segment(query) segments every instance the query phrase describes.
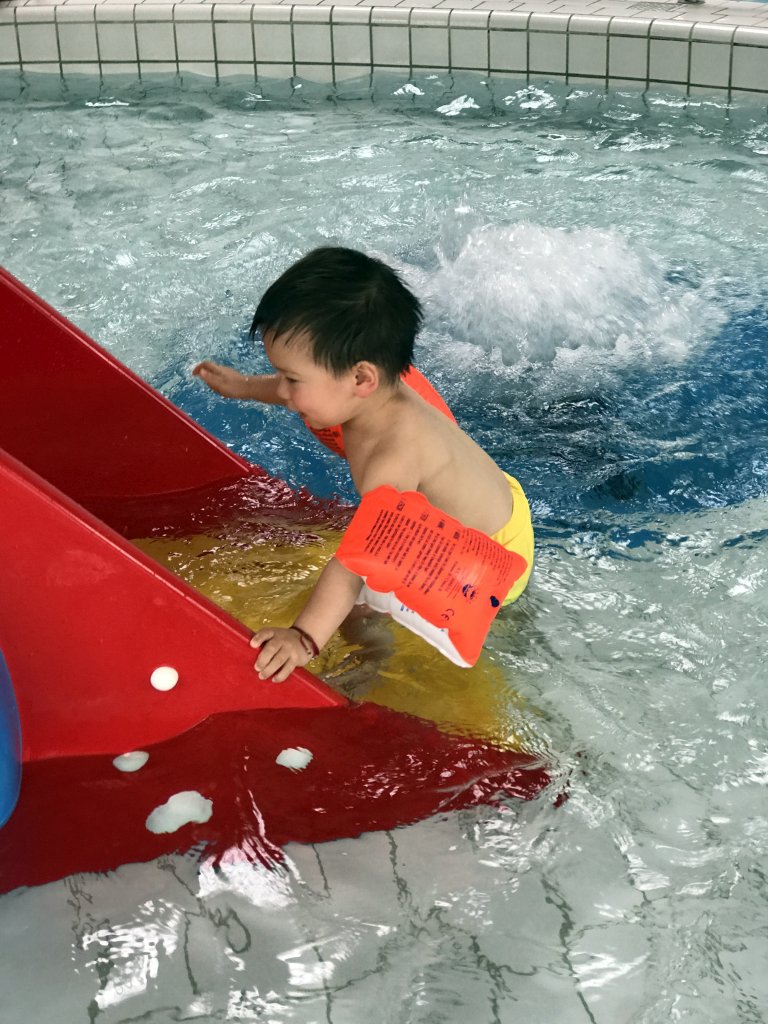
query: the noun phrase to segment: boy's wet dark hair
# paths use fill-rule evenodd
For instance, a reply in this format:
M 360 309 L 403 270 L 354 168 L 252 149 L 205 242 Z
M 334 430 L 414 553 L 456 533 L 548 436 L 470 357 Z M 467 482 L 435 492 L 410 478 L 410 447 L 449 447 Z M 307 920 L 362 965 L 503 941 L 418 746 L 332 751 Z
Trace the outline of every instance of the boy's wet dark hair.
M 422 309 L 418 300 L 402 282 L 396 272 L 379 260 L 354 250 L 340 247 L 321 247 L 310 252 L 287 270 L 266 290 L 255 312 L 250 334 L 271 332 L 289 341 L 292 334 L 305 331 L 311 336 L 313 360 L 338 376 L 361 361 L 368 361 L 378 367 L 387 383 L 395 383 L 412 363 L 415 338 L 422 324 Z

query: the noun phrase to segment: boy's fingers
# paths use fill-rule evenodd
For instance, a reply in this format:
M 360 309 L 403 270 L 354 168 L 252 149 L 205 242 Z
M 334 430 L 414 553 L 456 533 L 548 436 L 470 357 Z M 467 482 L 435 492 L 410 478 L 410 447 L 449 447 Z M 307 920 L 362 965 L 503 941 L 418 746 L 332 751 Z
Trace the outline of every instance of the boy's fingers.
M 263 629 L 256 632 L 249 641 L 251 647 L 261 647 L 263 644 L 274 636 L 274 631 L 269 629 Z
M 285 681 L 289 676 L 293 670 L 294 667 L 289 662 L 272 677 L 272 681 L 278 683 Z
M 192 370 L 192 374 L 201 378 L 207 382 L 221 380 L 223 376 L 222 371 L 224 368 L 210 361 L 205 361 L 196 365 Z
M 263 645 L 255 663 L 256 669 L 265 676 L 273 674 L 277 669 L 281 667 L 288 655 L 282 649 L 282 647 L 277 640 L 270 640 Z
M 287 667 L 287 671 L 282 678 L 286 678 L 292 669 L 290 662 L 290 656 L 279 650 L 274 653 L 269 655 L 262 664 L 262 658 L 259 658 L 256 663 L 256 667 L 262 679 L 267 679 L 272 677 L 276 677 L 281 670 Z M 282 681 L 281 679 L 275 678 L 275 681 Z

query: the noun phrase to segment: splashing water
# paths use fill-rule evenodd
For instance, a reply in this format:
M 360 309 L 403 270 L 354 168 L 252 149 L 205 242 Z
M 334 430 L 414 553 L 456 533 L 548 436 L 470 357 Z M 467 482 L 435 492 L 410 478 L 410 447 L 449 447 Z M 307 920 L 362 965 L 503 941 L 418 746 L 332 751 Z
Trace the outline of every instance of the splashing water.
M 614 368 L 655 360 L 677 364 L 687 358 L 693 347 L 712 337 L 726 317 L 712 300 L 689 287 L 671 282 L 661 260 L 633 246 L 617 231 L 588 228 L 565 230 L 524 222 L 504 227 L 486 226 L 469 231 L 454 258 L 441 254 L 439 270 L 422 278 L 427 298 L 454 335 L 498 353 L 505 364 L 520 368 L 529 364 L 552 363 L 573 367 L 573 374 L 585 374 L 608 362 Z

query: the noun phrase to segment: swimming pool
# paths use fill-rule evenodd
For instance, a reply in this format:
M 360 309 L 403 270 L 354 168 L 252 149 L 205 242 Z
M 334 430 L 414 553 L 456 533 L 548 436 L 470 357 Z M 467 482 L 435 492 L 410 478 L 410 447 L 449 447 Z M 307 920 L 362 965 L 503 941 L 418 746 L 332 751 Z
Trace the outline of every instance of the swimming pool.
M 495 632 L 490 650 L 510 689 L 527 701 L 537 744 L 576 769 L 570 802 L 558 810 L 538 804 L 469 811 L 395 831 L 314 848 L 292 847 L 287 871 L 198 871 L 194 854 L 12 894 L 0 899 L 0 1005 L 8 1019 L 79 1021 L 175 1020 L 410 1021 L 762 1021 L 767 992 L 764 978 L 768 820 L 763 811 L 768 749 L 761 642 L 766 623 L 767 329 L 765 282 L 768 134 L 762 109 L 698 100 L 450 78 L 377 78 L 372 103 L 367 86 L 262 90 L 153 87 L 100 90 L 91 83 L 1 109 L 0 124 L 12 143 L 0 156 L 4 262 L 21 278 L 240 452 L 321 495 L 352 496 L 338 464 L 280 412 L 217 402 L 187 376 L 202 355 L 258 367 L 244 332 L 258 291 L 299 253 L 325 239 L 378 252 L 398 265 L 428 307 L 419 360 L 472 434 L 527 485 L 537 525 L 538 563 L 527 598 Z

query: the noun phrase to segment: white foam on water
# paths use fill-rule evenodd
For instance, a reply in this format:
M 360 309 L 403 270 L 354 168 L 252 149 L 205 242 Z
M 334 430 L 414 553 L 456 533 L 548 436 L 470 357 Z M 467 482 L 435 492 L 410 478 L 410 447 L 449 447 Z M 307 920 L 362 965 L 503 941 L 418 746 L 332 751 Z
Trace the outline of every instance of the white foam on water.
M 213 810 L 213 802 L 196 791 L 182 791 L 171 796 L 166 803 L 155 808 L 146 819 L 146 828 L 156 834 L 175 832 L 184 825 L 190 823 L 205 823 L 211 818 Z
M 457 116 L 465 110 L 479 109 L 479 105 L 469 95 L 461 95 L 447 104 L 436 107 L 436 112 L 451 117 Z
M 503 226 L 474 226 L 451 246 L 449 238 L 436 272 L 419 274 L 417 283 L 430 311 L 438 314 L 453 337 L 497 354 L 503 366 L 521 369 L 531 365 L 559 367 L 572 377 L 601 366 L 620 368 L 631 364 L 656 362 L 677 363 L 688 358 L 694 348 L 707 343 L 726 316 L 704 289 L 669 281 L 663 259 L 630 244 L 618 231 L 594 228 L 567 230 L 524 222 Z

